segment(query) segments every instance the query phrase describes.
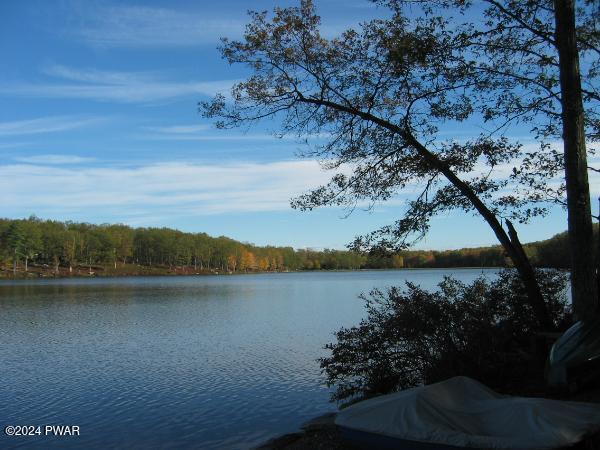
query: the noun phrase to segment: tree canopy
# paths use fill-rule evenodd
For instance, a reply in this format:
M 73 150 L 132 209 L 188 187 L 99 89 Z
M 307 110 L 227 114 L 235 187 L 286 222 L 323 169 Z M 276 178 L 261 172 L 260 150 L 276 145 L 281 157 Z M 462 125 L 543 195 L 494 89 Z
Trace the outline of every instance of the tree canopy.
M 554 9 L 551 1 L 486 1 L 482 4 L 460 1 L 378 1 L 389 10 L 381 19 L 368 21 L 329 40 L 319 32 L 320 19 L 311 0 L 303 0 L 298 8 L 276 8 L 272 17 L 265 12 L 252 14 L 242 41 L 223 40 L 222 55 L 230 62 L 248 65 L 253 74 L 232 89 L 232 101 L 222 96 L 200 105 L 207 117 L 218 117 L 217 126 L 225 129 L 276 117 L 280 122 L 280 134 L 292 133 L 300 137 L 321 136 L 326 143 L 311 145 L 303 156 L 320 158 L 325 168 L 334 171 L 331 181 L 293 200 L 294 208 L 309 209 L 324 205 L 342 205 L 352 208 L 387 200 L 410 187 L 418 187 L 419 193 L 408 200 L 400 220 L 355 240 L 352 248 L 398 250 L 425 236 L 434 215 L 454 210 L 477 213 L 486 221 L 523 277 L 532 303 L 542 323 L 550 324 L 530 263 L 520 243 L 512 221 L 524 222 L 546 213 L 551 203 L 565 204 L 565 187 L 561 179 L 565 165 L 562 153 L 550 144 L 561 135 L 561 95 L 558 54 L 554 40 Z M 585 127 L 589 139 L 598 138 L 597 37 L 590 5 L 579 10 L 579 46 L 585 72 Z M 509 137 L 514 130 L 529 131 L 540 147 L 532 151 Z M 459 129 L 468 136 L 447 137 L 447 131 Z

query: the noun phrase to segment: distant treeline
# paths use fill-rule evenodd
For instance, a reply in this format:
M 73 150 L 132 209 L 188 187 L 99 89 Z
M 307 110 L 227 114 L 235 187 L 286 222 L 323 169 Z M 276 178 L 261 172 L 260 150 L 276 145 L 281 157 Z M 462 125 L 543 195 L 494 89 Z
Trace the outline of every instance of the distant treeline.
M 0 219 L 0 263 L 5 271 L 26 272 L 33 267 L 43 267 L 55 274 L 79 272 L 80 267 L 111 269 L 113 274 L 119 267 L 130 269 L 121 274 L 136 273 L 131 267 L 162 268 L 174 271 L 185 268 L 183 273 L 220 271 L 233 272 L 339 269 L 383 268 L 485 267 L 499 267 L 507 264 L 503 250 L 499 247 L 489 247 L 442 251 L 405 251 L 392 255 L 360 254 L 350 251 L 328 250 L 295 250 L 291 247 L 261 247 L 224 237 L 212 237 L 204 233 L 187 233 L 167 228 L 134 228 L 121 224 L 113 225 L 50 221 L 31 217 L 23 220 Z M 566 232 L 547 240 L 529 244 L 524 247 L 536 266 L 567 268 L 568 254 Z

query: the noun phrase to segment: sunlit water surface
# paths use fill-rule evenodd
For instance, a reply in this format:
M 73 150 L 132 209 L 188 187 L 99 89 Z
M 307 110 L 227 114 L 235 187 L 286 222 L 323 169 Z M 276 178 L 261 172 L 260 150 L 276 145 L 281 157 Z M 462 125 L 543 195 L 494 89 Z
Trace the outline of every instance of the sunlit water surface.
M 295 431 L 306 420 L 337 408 L 331 402 L 316 359 L 324 355 L 323 344 L 332 341 L 334 330 L 358 323 L 365 315 L 364 304 L 357 296 L 374 288 L 403 284 L 406 279 L 433 289 L 446 273 L 468 282 L 483 274 L 493 279 L 496 270 L 460 269 L 261 274 L 257 275 L 47 280 L 0 283 L 0 425 L 79 425 L 80 437 L 7 437 L 0 430 L 0 448 L 250 448 L 283 433 Z

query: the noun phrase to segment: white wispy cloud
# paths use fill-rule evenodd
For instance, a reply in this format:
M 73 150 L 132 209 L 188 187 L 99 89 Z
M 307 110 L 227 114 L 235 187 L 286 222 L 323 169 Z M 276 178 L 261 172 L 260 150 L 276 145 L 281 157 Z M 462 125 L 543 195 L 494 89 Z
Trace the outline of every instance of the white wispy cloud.
M 99 122 L 102 119 L 95 117 L 84 118 L 77 116 L 52 116 L 33 119 L 4 122 L 0 122 L 0 136 L 6 136 L 27 135 L 45 133 L 57 132 L 69 130 L 86 126 Z
M 189 125 L 177 125 L 158 127 L 146 127 L 147 130 L 159 133 L 170 135 L 182 135 L 193 134 L 209 130 L 213 128 L 213 126 L 206 124 L 191 124 Z
M 89 157 L 84 157 L 76 155 L 58 154 L 39 154 L 41 155 L 23 156 L 12 157 L 14 161 L 26 163 L 30 164 L 53 165 L 78 164 L 93 162 L 97 158 Z
M 219 17 L 197 12 L 145 6 L 116 5 L 112 6 L 98 6 L 92 7 L 88 3 L 88 7 L 80 11 L 78 18 L 79 25 L 69 29 L 68 33 L 92 45 L 100 47 L 186 47 L 217 43 L 220 37 L 239 37 L 244 28 L 246 20 L 242 17 Z
M 60 65 L 54 65 L 44 69 L 44 73 L 58 80 L 44 83 L 36 83 L 26 82 L 10 84 L 6 84 L 0 87 L 0 94 L 7 96 L 16 96 L 40 98 L 73 98 L 125 103 L 143 103 L 161 101 L 183 97 L 212 96 L 218 93 L 227 94 L 232 86 L 237 80 L 189 81 L 171 81 L 162 79 L 154 72 L 128 72 L 106 71 L 88 68 L 84 69 L 77 69 Z
M 117 71 L 99 70 L 92 68 L 81 69 L 58 64 L 52 64 L 42 68 L 43 73 L 52 77 L 60 78 L 73 81 L 84 82 L 98 84 L 107 84 L 114 85 L 152 82 L 159 74 L 155 72 L 125 72 Z
M 196 141 L 267 141 L 280 140 L 295 141 L 299 142 L 304 140 L 315 141 L 330 138 L 331 134 L 325 132 L 302 136 L 301 138 L 293 134 L 277 135 L 273 133 L 253 133 L 235 132 L 231 130 L 216 130 L 213 125 L 205 124 L 188 124 L 184 125 L 177 125 L 158 127 L 143 127 L 144 133 L 138 136 L 142 139 L 157 140 Z
M 84 213 L 127 218 L 132 214 L 157 215 L 164 217 L 182 217 L 211 214 L 289 210 L 289 199 L 311 186 L 316 186 L 327 181 L 331 174 L 322 171 L 318 162 L 311 160 L 285 161 L 263 164 L 247 163 L 202 165 L 187 163 L 167 163 L 128 167 L 97 167 L 89 166 L 65 167 L 50 165 L 51 160 L 41 164 L 9 164 L 0 166 L 0 199 L 5 214 L 22 215 L 34 211 L 39 214 L 68 215 L 75 212 L 79 215 Z
M 187 133 L 182 132 L 178 133 L 172 132 L 174 133 L 168 133 L 146 134 L 139 136 L 144 139 L 155 140 L 190 141 L 262 141 L 277 140 L 281 139 L 286 140 L 297 140 L 298 138 L 294 136 L 290 136 L 276 137 L 272 134 L 265 133 L 255 134 L 236 134 L 226 133 L 206 134 L 206 135 Z
M 13 148 L 24 147 L 32 145 L 32 142 L 0 142 L 0 149 L 6 149 Z
M 216 45 L 223 36 L 232 39 L 240 39 L 250 18 L 246 14 L 247 9 L 254 10 L 272 9 L 250 2 L 246 8 L 228 9 L 227 13 L 210 11 L 205 6 L 201 12 L 193 8 L 180 9 L 146 6 L 120 5 L 94 5 L 88 2 L 84 8 L 71 8 L 65 12 L 73 18 L 72 25 L 65 30 L 66 34 L 92 46 L 103 48 L 149 48 L 192 47 L 202 45 Z M 338 35 L 349 28 L 358 28 L 361 21 L 381 16 L 381 12 L 368 0 L 353 2 L 339 1 L 328 8 L 317 8 L 317 13 L 323 13 L 320 31 L 323 36 L 330 38 Z M 289 6 L 297 6 L 297 2 L 287 2 Z M 346 15 L 352 9 L 357 10 Z

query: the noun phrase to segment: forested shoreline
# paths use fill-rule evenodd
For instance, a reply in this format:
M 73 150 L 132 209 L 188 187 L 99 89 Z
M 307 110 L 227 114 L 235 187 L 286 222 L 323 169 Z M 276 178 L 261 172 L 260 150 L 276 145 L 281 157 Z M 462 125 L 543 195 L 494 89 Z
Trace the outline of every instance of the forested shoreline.
M 290 247 L 260 246 L 240 242 L 224 236 L 212 237 L 205 233 L 189 233 L 167 228 L 134 228 L 121 224 L 96 224 L 43 220 L 33 216 L 27 219 L 0 219 L 0 277 L 49 276 L 98 276 L 265 272 L 270 271 L 382 269 L 399 268 L 488 267 L 504 267 L 507 263 L 502 247 L 496 246 L 440 251 L 415 250 L 383 255 L 374 253 L 361 254 L 350 251 L 330 250 L 294 249 Z M 568 268 L 568 257 L 566 232 L 547 240 L 524 245 L 526 252 L 536 266 L 545 267 Z

